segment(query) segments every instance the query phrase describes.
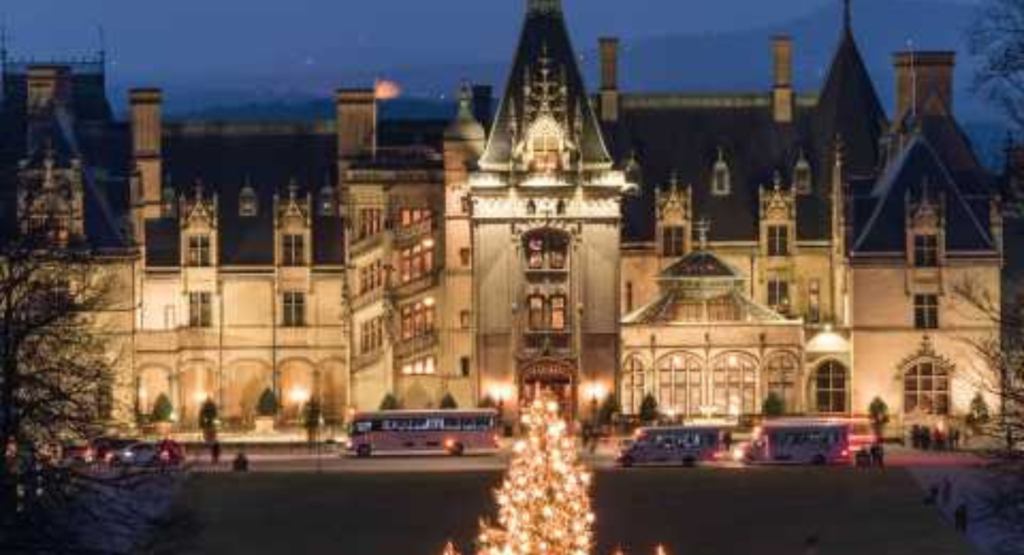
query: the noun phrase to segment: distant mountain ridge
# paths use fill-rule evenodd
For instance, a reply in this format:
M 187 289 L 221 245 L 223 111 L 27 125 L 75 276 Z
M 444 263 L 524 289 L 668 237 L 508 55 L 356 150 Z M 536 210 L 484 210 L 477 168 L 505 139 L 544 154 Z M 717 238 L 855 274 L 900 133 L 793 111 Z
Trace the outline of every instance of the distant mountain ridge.
M 778 34 L 790 34 L 795 40 L 794 70 L 797 89 L 814 91 L 819 88 L 837 43 L 842 19 L 839 1 L 787 23 L 734 32 L 702 35 L 669 35 L 623 42 L 620 58 L 620 87 L 625 91 L 767 91 L 771 84 L 769 38 Z M 964 45 L 964 33 L 973 15 L 972 7 L 933 0 L 863 0 L 856 2 L 853 23 L 859 46 L 884 103 L 891 106 L 893 74 L 890 54 L 911 44 L 920 49 L 958 50 L 959 54 L 957 76 L 957 108 L 962 117 L 973 119 L 993 119 L 991 111 L 969 93 L 973 66 Z M 408 96 L 440 99 L 454 91 L 462 79 L 491 84 L 500 90 L 505 82 L 508 60 L 491 63 L 422 65 L 378 71 L 342 72 L 321 77 L 305 77 L 303 90 L 278 90 L 275 84 L 255 78 L 250 82 L 220 84 L 219 90 L 203 91 L 197 88 L 180 92 L 192 101 L 174 102 L 175 94 L 168 95 L 172 110 L 181 113 L 198 110 L 198 116 L 213 106 L 222 106 L 299 103 L 328 96 L 337 84 L 369 83 L 381 75 L 400 83 Z M 587 80 L 592 89 L 597 83 L 598 62 L 594 45 L 577 42 Z M 274 83 L 289 82 L 288 75 L 281 75 Z

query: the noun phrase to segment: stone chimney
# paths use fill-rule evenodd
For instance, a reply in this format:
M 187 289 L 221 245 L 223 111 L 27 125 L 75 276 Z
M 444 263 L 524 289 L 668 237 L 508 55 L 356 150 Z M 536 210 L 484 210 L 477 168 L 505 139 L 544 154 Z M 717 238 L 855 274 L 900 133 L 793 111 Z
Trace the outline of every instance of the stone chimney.
M 70 106 L 71 90 L 71 71 L 68 66 L 60 65 L 32 65 L 27 68 L 27 106 L 29 115 L 37 115 L 46 112 L 56 105 Z
M 601 121 L 613 123 L 618 120 L 619 109 L 618 64 L 619 38 L 604 37 L 599 39 L 599 46 L 601 66 L 600 113 Z
M 908 111 L 922 115 L 934 115 L 942 113 L 952 113 L 953 101 L 953 78 L 955 66 L 955 53 L 950 51 L 896 52 L 894 59 L 896 78 L 896 119 L 903 118 Z
M 362 155 L 375 155 L 376 151 L 377 104 L 374 89 L 339 89 L 336 94 L 336 118 L 338 145 L 338 157 L 342 160 L 350 159 Z
M 787 35 L 773 37 L 772 42 L 773 64 L 773 110 L 774 120 L 778 123 L 792 123 L 794 115 L 794 95 L 792 79 L 793 71 L 792 59 L 793 55 L 793 42 L 791 37 Z
M 162 115 L 162 93 L 160 89 L 144 88 L 129 91 L 130 117 L 133 155 L 135 166 L 134 203 L 139 210 L 137 228 L 141 233 L 143 220 L 159 217 L 162 192 L 162 138 L 163 134 Z

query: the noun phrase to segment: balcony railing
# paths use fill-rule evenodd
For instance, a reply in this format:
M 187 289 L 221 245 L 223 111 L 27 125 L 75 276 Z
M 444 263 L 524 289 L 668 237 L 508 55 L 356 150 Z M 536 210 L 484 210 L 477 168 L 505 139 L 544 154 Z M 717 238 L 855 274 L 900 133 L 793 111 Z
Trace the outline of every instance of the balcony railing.
M 355 296 L 352 300 L 352 310 L 358 310 L 382 300 L 384 297 L 385 287 L 378 287 L 370 291 Z
M 377 233 L 366 237 L 358 239 L 352 244 L 350 248 L 352 256 L 356 256 L 377 248 L 383 245 L 384 239 L 384 233 Z
M 404 284 L 399 285 L 393 289 L 393 294 L 397 297 L 407 297 L 419 294 L 436 286 L 437 284 L 437 271 L 432 271 L 416 279 Z
M 396 245 L 401 246 L 406 246 L 416 242 L 416 241 L 432 234 L 434 230 L 432 220 L 426 220 L 406 226 L 399 226 L 393 232 Z
M 406 359 L 415 357 L 417 355 L 422 354 L 434 348 L 438 342 L 438 338 L 436 332 L 430 332 L 428 333 L 411 339 L 399 341 L 396 345 L 394 351 L 396 359 Z
M 571 353 L 573 349 L 572 334 L 568 331 L 541 331 L 527 330 L 523 332 L 522 342 L 524 351 L 534 353 L 547 352 L 561 354 L 566 354 Z

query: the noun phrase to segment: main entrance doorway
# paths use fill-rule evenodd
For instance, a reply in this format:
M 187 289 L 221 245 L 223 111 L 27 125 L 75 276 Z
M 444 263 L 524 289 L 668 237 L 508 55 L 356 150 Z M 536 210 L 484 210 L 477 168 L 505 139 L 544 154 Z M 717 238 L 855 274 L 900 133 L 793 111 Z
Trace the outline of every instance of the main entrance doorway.
M 576 392 L 575 369 L 571 364 L 559 361 L 540 361 L 531 363 L 523 368 L 520 373 L 520 394 L 519 399 L 524 406 L 531 404 L 536 400 L 550 398 L 559 403 L 562 414 L 568 418 L 574 418 L 576 408 L 575 404 Z

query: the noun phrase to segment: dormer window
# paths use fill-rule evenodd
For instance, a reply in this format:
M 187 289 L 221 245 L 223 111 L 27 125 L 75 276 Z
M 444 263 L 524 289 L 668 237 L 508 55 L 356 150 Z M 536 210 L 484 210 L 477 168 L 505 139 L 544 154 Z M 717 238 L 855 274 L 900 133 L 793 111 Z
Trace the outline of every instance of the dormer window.
M 725 160 L 723 150 L 719 148 L 718 158 L 713 167 L 712 180 L 712 193 L 716 196 L 725 196 L 730 194 L 731 190 L 731 173 L 728 165 Z
M 161 194 L 161 216 L 164 218 L 173 218 L 176 214 L 176 195 L 174 189 L 170 187 L 165 187 Z
M 332 217 L 337 215 L 336 200 L 334 189 L 329 186 L 324 186 L 319 193 L 319 198 L 318 202 L 319 212 L 322 217 Z
M 810 165 L 802 153 L 799 160 L 798 160 L 794 169 L 793 180 L 794 189 L 798 195 L 809 195 L 812 191 L 812 178 Z
M 257 217 L 258 213 L 258 199 L 254 189 L 250 186 L 246 185 L 241 191 L 239 195 L 239 216 L 245 218 Z
M 914 238 L 914 266 L 920 268 L 934 268 L 938 266 L 939 255 L 938 246 L 938 237 L 934 234 L 917 234 Z
M 550 118 L 542 118 L 530 129 L 529 144 L 532 167 L 535 171 L 550 172 L 557 170 L 560 166 L 563 142 L 562 131 L 556 122 Z

